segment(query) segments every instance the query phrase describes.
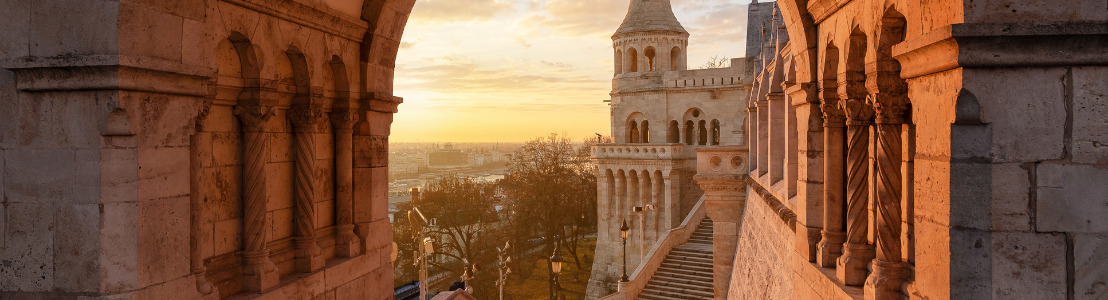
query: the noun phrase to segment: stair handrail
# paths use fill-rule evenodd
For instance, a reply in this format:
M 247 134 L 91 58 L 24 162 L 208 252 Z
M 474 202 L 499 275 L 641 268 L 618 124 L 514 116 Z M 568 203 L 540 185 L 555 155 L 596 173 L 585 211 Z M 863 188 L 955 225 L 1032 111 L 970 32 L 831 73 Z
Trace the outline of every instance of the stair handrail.
M 637 298 L 649 281 L 655 274 L 668 254 L 676 247 L 686 243 L 692 236 L 701 222 L 706 218 L 705 197 L 702 196 L 695 205 L 680 226 L 671 229 L 664 233 L 659 241 L 651 249 L 646 256 L 646 258 L 632 274 L 628 282 L 618 283 L 617 293 L 600 298 L 600 300 L 608 300 L 631 299 Z

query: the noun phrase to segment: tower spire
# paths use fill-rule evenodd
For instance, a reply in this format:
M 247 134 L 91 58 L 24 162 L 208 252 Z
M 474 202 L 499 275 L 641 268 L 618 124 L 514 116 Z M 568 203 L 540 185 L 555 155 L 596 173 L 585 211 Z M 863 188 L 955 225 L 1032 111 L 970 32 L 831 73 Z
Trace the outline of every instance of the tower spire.
M 619 35 L 633 32 L 654 31 L 669 31 L 687 34 L 688 33 L 676 18 L 673 12 L 670 0 L 631 0 L 628 13 L 615 35 Z

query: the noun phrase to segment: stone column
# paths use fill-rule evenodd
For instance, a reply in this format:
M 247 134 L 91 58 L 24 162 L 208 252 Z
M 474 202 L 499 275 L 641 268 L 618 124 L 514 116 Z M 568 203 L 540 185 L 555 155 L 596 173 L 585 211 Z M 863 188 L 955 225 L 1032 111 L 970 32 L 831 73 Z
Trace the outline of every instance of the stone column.
M 819 106 L 820 101 L 814 83 L 798 83 L 790 87 L 788 92 L 795 121 L 791 130 L 795 130 L 794 140 L 790 137 L 790 143 L 795 143 L 795 151 L 790 152 L 790 161 L 795 163 L 795 167 L 790 167 L 786 178 L 791 178 L 795 188 L 797 224 L 796 245 L 797 252 L 809 262 L 818 262 L 819 244 L 822 240 L 825 207 L 823 202 L 824 182 L 823 176 L 824 166 L 823 140 L 824 136 L 822 112 Z M 836 247 L 841 247 L 841 238 Z M 834 265 L 833 260 L 829 267 Z
M 617 171 L 615 178 L 615 200 L 613 203 L 613 212 L 614 218 L 612 228 L 612 235 L 615 239 L 615 242 L 619 243 L 620 241 L 619 228 L 623 221 L 632 222 L 627 219 L 627 199 L 626 195 L 627 187 L 626 181 L 627 176 L 626 173 L 618 173 Z
M 268 155 L 267 123 L 275 113 L 275 107 L 261 105 L 237 106 L 234 111 L 241 121 L 243 133 L 244 164 L 243 169 L 243 223 L 244 260 L 243 289 L 250 292 L 260 292 L 276 286 L 280 282 L 276 267 L 270 259 L 267 246 L 269 227 L 267 215 L 267 204 L 268 200 L 265 167 Z
M 204 261 L 203 248 L 210 247 L 211 233 L 203 227 L 208 223 L 207 216 L 204 208 L 205 192 L 203 180 L 204 167 L 203 162 L 206 156 L 210 158 L 210 154 L 204 151 L 210 152 L 211 146 L 210 134 L 205 132 L 198 132 L 191 137 L 190 142 L 190 219 L 190 234 L 191 238 L 190 257 L 191 272 L 195 279 L 197 291 L 202 295 L 210 295 L 216 292 L 215 287 L 206 279 L 206 265 Z
M 787 153 L 786 144 L 787 135 L 785 130 L 788 104 L 787 104 L 783 93 L 774 92 L 767 95 L 769 105 L 768 146 L 768 150 L 765 156 L 768 156 L 769 172 L 769 184 L 774 184 L 784 179 L 784 173 Z
M 693 177 L 704 192 L 707 216 L 713 221 L 713 271 L 714 299 L 727 299 L 727 295 L 738 241 L 739 225 L 746 200 L 746 185 L 743 179 L 745 175 L 731 174 L 698 174 Z
M 361 241 L 354 231 L 353 213 L 353 126 L 359 122 L 358 114 L 351 110 L 342 109 L 331 112 L 331 123 L 333 127 L 334 139 L 335 181 L 335 218 L 336 222 L 335 233 L 335 254 L 339 257 L 353 257 L 361 253 Z
M 869 127 L 872 122 L 873 111 L 862 99 L 846 99 L 840 103 L 847 118 L 847 148 L 846 225 L 846 240 L 843 253 L 837 264 L 837 278 L 847 285 L 862 285 L 866 280 L 867 267 L 874 256 L 874 247 L 868 244 L 868 208 L 869 204 L 868 179 L 869 167 L 868 163 Z
M 770 118 L 768 101 L 763 100 L 756 103 L 758 115 L 758 126 L 757 130 L 758 142 L 757 171 L 757 176 L 765 176 L 769 171 L 769 166 L 770 162 L 769 157 L 769 145 L 770 141 L 769 130 Z
M 680 170 L 672 169 L 674 170 L 669 170 L 664 174 L 665 190 L 666 217 L 665 223 L 667 228 L 674 228 L 680 225 L 684 217 L 681 213 L 680 198 L 680 190 L 681 174 Z
M 640 173 L 641 204 L 644 208 L 649 204 L 653 204 L 653 183 L 649 171 L 644 171 Z M 645 242 L 643 246 L 644 252 L 649 250 L 652 243 L 656 236 L 656 230 L 655 225 L 652 221 L 653 217 L 657 212 L 653 210 L 648 211 L 644 211 L 643 218 L 645 237 Z
M 823 193 L 824 205 L 822 239 L 819 244 L 818 249 L 817 264 L 825 268 L 835 267 L 837 261 L 843 252 L 842 246 L 845 241 L 844 214 L 846 184 L 844 167 L 845 157 L 845 117 L 837 99 L 828 96 L 833 94 L 825 91 L 822 105 L 824 133 L 823 137 L 824 149 L 824 186 Z
M 293 217 L 294 229 L 295 265 L 299 272 L 312 272 L 323 267 L 325 263 L 320 247 L 316 244 L 316 216 L 315 203 L 319 197 L 320 187 L 319 179 L 317 175 L 319 168 L 316 158 L 315 152 L 317 141 L 316 137 L 327 123 L 328 119 L 322 108 L 312 107 L 296 107 L 288 111 L 288 116 L 294 128 L 294 135 L 293 139 L 295 167 L 294 178 L 294 213 Z
M 875 192 L 873 196 L 876 215 L 874 219 L 876 258 L 872 266 L 873 272 L 866 281 L 864 291 L 866 299 L 901 299 L 900 287 L 904 279 L 905 266 L 901 250 L 901 229 L 902 225 L 901 204 L 902 186 L 901 167 L 902 159 L 901 128 L 904 121 L 904 112 L 908 109 L 903 95 L 892 95 L 884 93 L 870 95 L 869 101 L 876 113 L 874 146 L 875 151 L 874 170 L 873 176 Z

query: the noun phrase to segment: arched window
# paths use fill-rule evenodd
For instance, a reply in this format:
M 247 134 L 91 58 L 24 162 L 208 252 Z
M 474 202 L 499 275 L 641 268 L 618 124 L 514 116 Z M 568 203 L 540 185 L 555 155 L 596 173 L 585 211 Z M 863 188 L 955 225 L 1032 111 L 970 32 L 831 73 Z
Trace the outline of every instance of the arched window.
M 630 120 L 628 123 L 628 132 L 626 140 L 627 140 L 627 143 L 639 143 L 639 135 L 640 135 L 637 123 L 635 120 Z
M 623 71 L 623 54 L 621 50 L 617 49 L 615 53 L 615 74 L 618 75 L 622 73 Z
M 694 139 L 693 137 L 695 124 L 693 121 L 689 120 L 685 122 L 684 134 L 685 138 L 685 143 L 688 145 L 693 145 L 694 143 Z
M 655 64 L 656 52 L 654 47 L 647 47 L 644 52 L 645 57 L 646 57 L 647 71 L 651 72 L 656 70 Z
M 679 123 L 675 120 L 671 120 L 671 121 L 667 130 L 667 143 L 680 143 L 680 134 Z
M 679 70 L 680 62 L 681 49 L 680 48 L 675 46 L 671 51 L 670 56 L 670 69 L 671 71 L 675 71 Z
M 643 143 L 649 143 L 650 141 L 649 137 L 650 133 L 649 126 L 649 122 L 646 120 L 644 120 L 640 128 L 641 134 L 640 142 Z
M 707 143 L 707 136 L 706 123 L 704 120 L 700 120 L 698 126 L 698 145 L 706 145 Z
M 627 64 L 626 69 L 627 67 L 628 72 L 638 72 L 638 54 L 636 48 L 630 48 L 627 52 Z
M 711 125 L 711 145 L 719 145 L 720 143 L 720 139 L 721 129 L 720 122 L 717 120 L 712 120 Z

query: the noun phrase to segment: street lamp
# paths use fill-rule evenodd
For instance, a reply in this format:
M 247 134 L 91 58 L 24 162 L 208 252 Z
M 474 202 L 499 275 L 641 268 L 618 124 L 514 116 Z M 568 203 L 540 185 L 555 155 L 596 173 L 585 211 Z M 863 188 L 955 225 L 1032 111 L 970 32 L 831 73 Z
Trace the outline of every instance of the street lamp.
M 427 293 L 428 276 L 427 271 L 427 256 L 434 253 L 433 238 L 424 236 L 423 227 L 428 223 L 426 218 L 418 208 L 414 207 L 408 214 L 408 219 L 412 227 L 412 234 L 413 238 L 417 243 L 416 250 L 414 253 L 414 265 L 419 266 L 420 292 L 420 299 L 425 300 Z M 412 189 L 414 201 L 418 196 L 418 189 Z
M 558 299 L 558 295 L 560 291 L 560 286 L 558 276 L 562 270 L 563 260 L 557 245 L 556 246 L 554 252 L 550 259 L 552 272 L 553 272 L 553 280 L 554 288 L 552 292 L 552 299 Z
M 626 258 L 627 254 L 626 248 L 627 240 L 629 233 L 629 228 L 627 224 L 626 220 L 624 220 L 622 225 L 620 228 L 620 236 L 622 241 L 623 257 L 623 273 L 621 278 L 621 282 L 628 282 L 629 280 L 627 273 L 627 267 Z
M 640 244 L 640 262 L 645 259 L 645 226 L 644 224 L 646 212 L 654 210 L 655 206 L 651 204 L 648 204 L 644 206 L 637 206 L 633 207 L 633 211 L 637 214 L 639 218 Z
M 511 274 L 511 271 L 508 265 L 511 261 L 511 259 L 507 252 L 510 248 L 510 242 L 506 242 L 503 248 L 497 247 L 498 254 L 499 270 L 499 275 L 498 279 L 496 283 L 499 289 L 499 299 L 503 300 L 503 290 L 507 280 L 507 276 Z

